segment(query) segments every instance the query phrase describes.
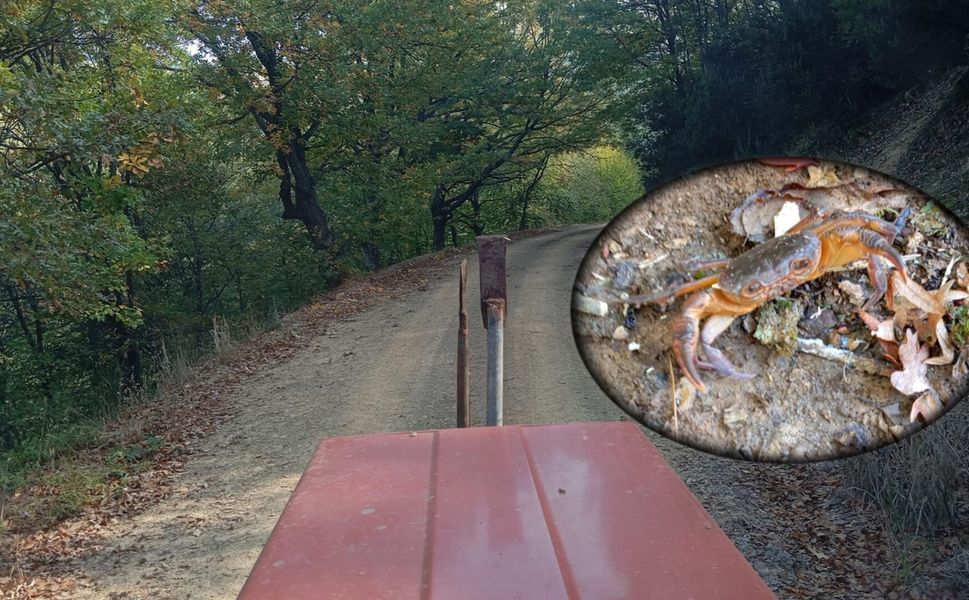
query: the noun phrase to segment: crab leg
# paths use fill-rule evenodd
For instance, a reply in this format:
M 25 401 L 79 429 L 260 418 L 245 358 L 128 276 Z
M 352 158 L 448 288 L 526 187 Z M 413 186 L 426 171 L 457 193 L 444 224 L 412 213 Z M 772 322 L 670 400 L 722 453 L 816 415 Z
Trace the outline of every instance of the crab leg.
M 870 260 L 874 259 L 875 255 L 883 257 L 897 269 L 903 280 L 907 280 L 907 272 L 903 258 L 884 237 L 870 230 L 862 230 L 858 232 L 858 241 L 872 253 Z M 885 289 L 884 286 L 880 291 L 884 293 Z
M 812 212 L 804 217 L 803 219 L 787 230 L 787 234 L 799 233 L 817 223 L 823 220 L 824 216 L 819 212 Z
M 725 267 L 733 260 L 729 258 L 718 258 L 720 259 L 694 260 L 689 262 L 687 266 L 688 271 L 691 275 L 701 271 L 716 269 L 721 269 Z
M 680 286 L 671 290 L 667 290 L 651 295 L 641 295 L 631 296 L 620 301 L 626 304 L 645 304 L 650 303 L 661 304 L 665 304 L 671 301 L 675 298 L 688 294 L 701 289 L 707 288 L 716 283 L 719 278 L 719 274 L 714 274 Z
M 736 317 L 726 314 L 717 314 L 707 319 L 702 329 L 700 345 L 708 362 L 698 361 L 699 367 L 712 369 L 723 375 L 740 379 L 747 379 L 754 378 L 754 374 L 741 371 L 727 359 L 723 353 L 712 345 L 717 336 L 727 329 Z
M 907 272 L 903 257 L 892 246 L 884 235 L 871 229 L 855 229 L 851 227 L 841 227 L 829 233 L 823 237 L 828 254 L 827 266 L 839 266 L 847 264 L 866 255 L 872 260 L 875 256 L 881 256 L 894 266 L 899 272 L 903 279 L 907 279 Z M 886 223 L 891 232 L 894 237 L 894 225 Z M 859 252 L 862 248 L 868 252 Z M 878 285 L 874 280 L 872 285 Z
M 879 301 L 883 298 L 888 288 L 887 278 L 883 268 L 874 255 L 868 258 L 867 267 L 869 279 L 873 287 L 874 292 L 862 306 L 863 310 L 868 311 Z M 899 272 L 904 274 L 904 269 Z

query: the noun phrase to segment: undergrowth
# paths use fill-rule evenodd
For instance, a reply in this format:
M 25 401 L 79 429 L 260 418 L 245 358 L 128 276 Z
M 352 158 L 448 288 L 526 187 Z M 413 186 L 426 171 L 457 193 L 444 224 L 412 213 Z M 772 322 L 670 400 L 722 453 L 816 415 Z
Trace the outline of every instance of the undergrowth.
M 945 562 L 942 576 L 958 589 L 969 589 L 969 466 L 969 406 L 956 405 L 946 416 L 924 430 L 885 448 L 845 460 L 842 464 L 844 483 L 865 501 L 866 510 L 876 510 L 899 558 L 899 574 L 911 583 L 940 557 L 941 539 L 954 540 L 959 547 Z
M 231 332 L 225 319 L 213 319 L 212 344 L 209 353 L 193 357 L 179 348 L 171 352 L 163 345 L 151 391 L 129 398 L 122 407 L 99 420 L 91 419 L 27 439 L 12 450 L 0 454 L 0 534 L 38 530 L 79 514 L 124 487 L 126 479 L 150 468 L 152 457 L 166 442 L 147 428 L 145 424 L 125 415 L 124 407 L 137 407 L 149 402 L 165 402 L 170 391 L 182 385 L 191 377 L 196 365 L 209 357 L 222 362 L 230 359 L 239 337 L 249 337 L 278 325 L 278 319 L 261 327 L 252 321 L 241 324 L 237 332 Z

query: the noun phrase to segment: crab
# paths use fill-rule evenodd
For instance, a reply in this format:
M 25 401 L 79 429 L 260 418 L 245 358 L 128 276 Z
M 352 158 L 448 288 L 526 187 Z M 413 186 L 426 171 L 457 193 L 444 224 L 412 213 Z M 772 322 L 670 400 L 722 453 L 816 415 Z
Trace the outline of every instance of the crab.
M 693 267 L 691 271 L 722 269 L 717 273 L 704 277 L 647 300 L 664 306 L 675 298 L 693 293 L 684 301 L 681 314 L 672 322 L 673 352 L 682 372 L 699 391 L 707 391 L 697 368 L 712 369 L 726 376 L 748 379 L 755 375 L 739 371 L 712 343 L 737 317 L 749 313 L 768 301 L 783 295 L 803 284 L 818 278 L 830 271 L 861 259 L 867 259 L 867 271 L 874 291 L 862 308 L 867 311 L 884 296 L 887 289 L 886 272 L 877 257 L 885 258 L 905 281 L 907 274 L 904 259 L 892 246 L 909 213 L 906 209 L 893 224 L 864 212 L 835 211 L 829 214 L 815 213 L 807 216 L 786 233 L 754 247 L 736 258 L 711 261 Z M 702 349 L 706 361 L 697 357 L 697 347 Z

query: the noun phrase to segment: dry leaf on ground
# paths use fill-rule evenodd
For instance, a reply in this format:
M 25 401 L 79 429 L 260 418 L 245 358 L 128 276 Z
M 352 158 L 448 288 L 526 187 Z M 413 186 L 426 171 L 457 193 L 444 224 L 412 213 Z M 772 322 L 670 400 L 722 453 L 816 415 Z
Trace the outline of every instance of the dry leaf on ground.
M 910 422 L 915 422 L 920 420 L 928 424 L 934 421 L 941 415 L 943 407 L 942 403 L 934 392 L 930 390 L 925 392 L 916 399 L 913 403 L 910 414 Z
M 947 365 L 952 363 L 954 359 L 954 349 L 949 342 L 948 332 L 943 321 L 940 318 L 936 323 L 936 340 L 940 347 L 942 355 L 930 358 L 924 362 L 928 365 Z
M 863 322 L 867 325 L 874 337 L 880 340 L 891 342 L 895 342 L 893 319 L 879 320 L 872 315 L 863 310 L 859 309 L 858 313 Z
M 801 208 L 797 203 L 789 201 L 785 201 L 781 207 L 778 213 L 774 216 L 773 220 L 775 232 L 775 238 L 785 234 L 799 222 L 802 220 L 801 213 Z
M 960 379 L 969 375 L 969 348 L 963 348 L 960 353 L 958 358 L 953 366 L 952 373 L 953 379 Z
M 841 184 L 841 182 L 837 175 L 834 165 L 826 164 L 827 165 L 808 166 L 808 181 L 805 185 L 810 188 L 827 187 L 832 187 Z
M 893 286 L 894 293 L 909 301 L 911 304 L 927 313 L 940 315 L 944 314 L 945 310 L 944 304 L 937 295 L 927 291 L 922 286 L 912 279 L 908 278 L 903 280 L 897 271 L 894 271 L 891 278 Z
M 861 319 L 870 330 L 879 343 L 883 352 L 885 358 L 897 366 L 901 366 L 897 342 L 895 340 L 894 327 L 894 323 L 893 319 L 879 320 L 870 314 L 859 308 L 858 313 Z
M 789 190 L 760 190 L 748 196 L 741 205 L 737 207 L 731 212 L 730 221 L 733 232 L 754 242 L 760 243 L 767 240 L 775 230 L 775 218 L 784 207 L 792 203 L 797 209 L 797 222 L 812 212 L 813 206 Z M 793 209 L 788 209 L 793 215 Z
M 928 368 L 925 362 L 929 355 L 929 347 L 920 345 L 917 336 L 913 330 L 906 329 L 906 340 L 899 347 L 899 353 L 902 364 L 903 370 L 892 373 L 889 380 L 895 388 L 904 394 L 911 395 L 930 389 L 931 385 L 926 378 Z

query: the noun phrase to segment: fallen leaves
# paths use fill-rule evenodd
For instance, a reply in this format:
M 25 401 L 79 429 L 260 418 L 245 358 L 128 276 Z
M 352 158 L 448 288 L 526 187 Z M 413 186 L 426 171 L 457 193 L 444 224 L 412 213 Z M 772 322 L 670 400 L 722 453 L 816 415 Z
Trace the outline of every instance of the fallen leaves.
M 774 230 L 774 236 L 778 237 L 785 234 L 802 220 L 801 209 L 800 205 L 794 202 L 789 201 L 785 201 L 778 212 L 773 218 Z
M 941 415 L 943 408 L 942 402 L 933 391 L 927 390 L 918 397 L 913 403 L 910 413 L 910 422 L 920 421 L 926 424 L 930 423 L 937 419 Z
M 954 359 L 954 348 L 949 344 L 948 332 L 942 319 L 936 321 L 936 340 L 942 353 L 940 356 L 929 358 L 924 362 L 929 365 L 947 365 L 952 363 Z
M 903 279 L 897 271 L 893 271 L 890 281 L 891 289 L 896 294 L 892 302 L 897 302 L 899 295 L 912 306 L 931 314 L 944 314 L 945 308 L 943 303 L 938 296 L 927 291 L 919 284 L 911 278 L 907 278 Z M 908 308 L 906 305 L 898 308 Z M 892 309 L 898 311 L 893 305 Z
M 830 163 L 807 166 L 808 176 L 808 180 L 805 187 L 812 188 L 824 188 L 837 186 L 842 183 L 837 174 L 835 165 Z
M 895 339 L 894 326 L 894 321 L 892 318 L 883 320 L 879 320 L 863 310 L 859 308 L 858 313 L 860 317 L 878 341 L 883 353 L 884 358 L 896 366 L 901 366 L 899 355 L 899 351 L 898 344 Z
M 798 216 L 791 226 L 811 214 L 813 207 L 791 192 L 786 187 L 779 190 L 760 190 L 748 196 L 741 205 L 731 212 L 730 221 L 733 232 L 754 242 L 762 242 L 776 235 L 777 227 L 775 219 L 786 208 L 787 216 L 783 217 L 782 226 L 794 218 L 795 211 Z
M 903 370 L 892 373 L 890 380 L 893 386 L 905 395 L 912 395 L 930 389 L 931 385 L 926 378 L 928 367 L 925 363 L 929 356 L 929 347 L 919 345 L 917 334 L 912 330 L 906 330 L 906 340 L 899 347 L 899 355 Z

